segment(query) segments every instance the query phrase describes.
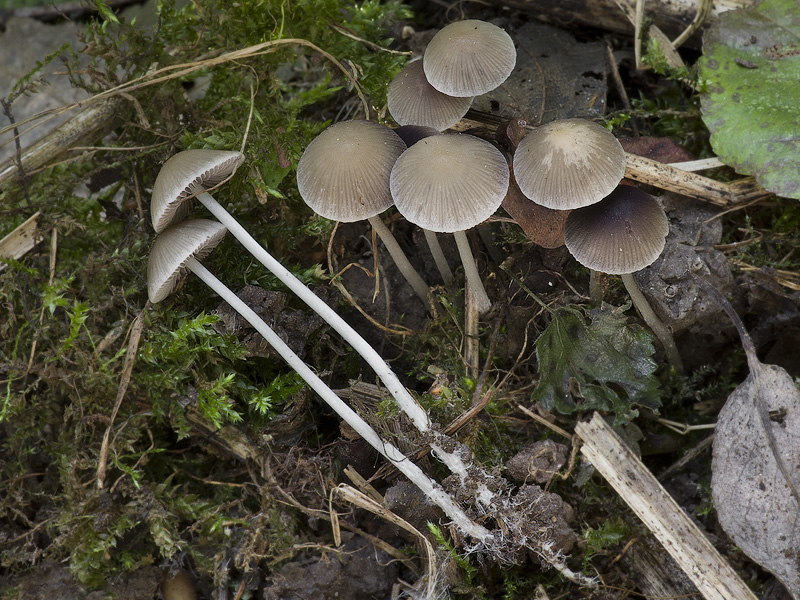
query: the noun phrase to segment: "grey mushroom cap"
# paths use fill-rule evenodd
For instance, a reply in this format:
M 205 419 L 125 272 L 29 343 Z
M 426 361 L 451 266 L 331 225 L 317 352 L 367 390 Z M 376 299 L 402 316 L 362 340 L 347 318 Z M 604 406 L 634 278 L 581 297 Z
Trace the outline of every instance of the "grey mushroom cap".
M 633 273 L 650 265 L 659 257 L 665 247 L 665 239 L 669 231 L 669 223 L 663 208 L 656 198 L 632 186 L 621 185 L 603 200 L 590 206 L 574 210 L 567 217 L 564 230 L 565 245 L 579 263 L 593 270 L 611 274 L 622 274 Z
M 624 149 L 613 134 L 599 124 L 581 119 L 565 119 L 552 122 L 537 128 L 522 139 L 514 153 L 513 168 L 516 181 L 523 194 L 536 203 L 551 209 L 566 210 L 584 207 L 597 202 L 612 192 L 624 176 L 626 161 Z
M 396 122 L 401 126 L 410 125 L 428 126 L 439 131 L 443 131 L 457 124 L 469 109 L 472 103 L 472 96 L 464 97 L 449 96 L 435 89 L 427 80 L 424 74 L 422 60 L 410 63 L 400 71 L 390 84 L 387 97 L 388 110 Z
M 450 96 L 469 97 L 484 94 L 498 87 L 509 77 L 516 63 L 516 50 L 510 36 L 502 29 L 488 22 L 477 20 L 464 20 L 446 26 L 435 35 L 427 47 L 423 59 L 423 65 L 426 78 L 435 89 Z
M 244 160 L 244 155 L 237 151 L 224 151 L 205 149 L 185 150 L 173 156 L 164 163 L 156 179 L 151 197 L 151 215 L 153 227 L 157 234 L 182 217 L 182 208 L 186 200 L 216 185 L 234 173 Z
M 298 163 L 297 170 L 298 190 L 305 202 L 318 214 L 328 219 L 345 222 L 352 222 L 371 218 L 389 208 L 393 203 L 389 187 L 389 177 L 395 161 L 406 148 L 405 143 L 389 128 L 377 123 L 360 120 L 336 123 L 321 133 L 309 144 Z
M 188 258 L 201 260 L 213 250 L 226 234 L 227 230 L 220 222 L 204 219 L 196 219 L 172 225 L 159 234 L 152 246 L 147 269 L 148 295 L 151 302 L 156 303 L 170 295 L 185 269 Z
M 407 220 L 425 229 L 437 232 L 448 233 L 469 229 L 483 222 L 498 209 L 508 189 L 510 177 L 507 163 L 502 153 L 489 142 L 467 134 L 441 134 L 424 138 L 405 151 L 396 162 L 392 171 L 390 183 L 395 205 Z

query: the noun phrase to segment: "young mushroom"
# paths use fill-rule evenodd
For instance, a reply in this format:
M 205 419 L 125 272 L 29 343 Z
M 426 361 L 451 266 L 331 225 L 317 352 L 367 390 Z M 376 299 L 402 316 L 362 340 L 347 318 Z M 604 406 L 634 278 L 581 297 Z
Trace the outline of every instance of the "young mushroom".
M 418 60 L 410 63 L 397 74 L 389 86 L 387 97 L 387 104 L 389 112 L 397 123 L 402 126 L 412 125 L 427 126 L 441 132 L 457 124 L 470 108 L 473 98 L 449 96 L 435 89 L 425 78 L 422 61 Z
M 148 294 L 152 302 L 156 303 L 166 298 L 173 290 L 182 273 L 187 269 L 195 274 L 255 328 L 292 369 L 296 371 L 317 394 L 370 445 L 388 460 L 451 518 L 462 533 L 480 541 L 488 540 L 492 535 L 488 530 L 472 521 L 444 490 L 396 447 L 380 438 L 373 428 L 335 394 L 288 346 L 254 311 L 200 263 L 222 239 L 226 232 L 225 226 L 210 220 L 199 219 L 176 224 L 162 231 L 152 246 L 148 268 Z
M 491 304 L 480 277 L 465 234 L 465 230 L 480 224 L 495 212 L 502 202 L 509 185 L 509 168 L 501 152 L 488 142 L 467 134 L 442 134 L 422 139 L 408 149 L 400 156 L 392 169 L 390 183 L 395 206 L 409 221 L 434 232 L 454 233 L 468 282 L 480 312 L 489 311 Z
M 662 343 L 669 363 L 678 371 L 682 370 L 682 362 L 670 331 L 656 315 L 636 284 L 632 274 L 650 265 L 659 257 L 665 246 L 665 239 L 669 232 L 669 224 L 665 212 L 656 198 L 632 186 L 621 185 L 603 200 L 590 206 L 574 210 L 567 217 L 564 230 L 565 245 L 578 262 L 594 271 L 611 274 L 620 275 L 633 303 L 645 321 Z
M 394 237 L 378 215 L 393 205 L 389 185 L 389 175 L 396 159 L 407 148 L 402 140 L 390 129 L 378 123 L 360 120 L 353 120 L 334 124 L 318 135 L 307 147 L 298 163 L 297 170 L 298 191 L 304 200 L 317 214 L 334 221 L 353 222 L 366 219 L 384 243 L 396 265 L 430 312 L 429 287 L 413 267 Z
M 565 119 L 552 122 L 537 128 L 525 136 L 516 148 L 513 159 L 513 170 L 516 182 L 523 194 L 535 203 L 550 209 L 565 210 L 583 207 L 597 202 L 611 193 L 624 176 L 626 161 L 624 150 L 614 135 L 600 125 L 581 119 Z
M 242 163 L 242 154 L 205 150 L 191 150 L 176 155 L 165 163 L 155 183 L 151 200 L 151 210 L 154 226 L 158 223 L 161 231 L 169 223 L 178 219 L 182 204 L 195 195 L 253 256 L 346 340 L 367 362 L 384 384 L 399 406 L 411 419 L 416 427 L 423 432 L 429 429 L 429 420 L 425 411 L 408 392 L 388 365 L 369 343 L 361 336 L 329 306 L 282 265 L 260 244 L 217 202 L 208 194 L 203 192 L 203 174 L 216 172 L 221 164 L 231 160 L 230 154 L 238 156 L 237 165 Z M 181 156 L 188 152 L 192 153 L 187 159 Z
M 516 51 L 510 36 L 502 29 L 488 22 L 477 20 L 465 20 L 445 26 L 432 38 L 425 51 L 423 58 L 424 73 L 429 83 L 437 90 L 449 96 L 462 97 L 471 97 L 483 94 L 496 88 L 504 82 L 512 72 L 516 63 Z

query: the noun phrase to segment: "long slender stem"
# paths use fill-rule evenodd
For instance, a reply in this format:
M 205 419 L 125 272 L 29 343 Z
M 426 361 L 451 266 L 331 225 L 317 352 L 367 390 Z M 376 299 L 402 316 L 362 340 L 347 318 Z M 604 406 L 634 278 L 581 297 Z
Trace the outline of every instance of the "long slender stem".
M 321 398 L 367 442 L 387 459 L 451 518 L 463 534 L 485 542 L 493 536 L 488 530 L 472 521 L 444 490 L 396 447 L 382 439 L 373 428 L 345 403 L 321 380 L 255 312 L 195 259 L 191 257 L 185 265 L 192 271 L 250 323 L 283 358 L 291 368 L 295 370 Z
M 645 322 L 662 343 L 669 364 L 678 372 L 683 372 L 683 363 L 674 341 L 672 334 L 666 326 L 657 316 L 640 290 L 634 279 L 632 274 L 623 274 L 621 277 L 624 285 L 637 309 Z
M 453 274 L 448 264 L 441 246 L 435 232 L 423 228 L 423 232 L 437 268 L 441 275 L 445 285 L 450 285 L 454 278 Z
M 464 231 L 456 231 L 454 235 L 462 262 L 472 295 L 477 305 L 479 313 L 483 313 L 489 310 L 492 305 L 484 287 L 477 269 L 475 261 L 471 251 L 470 246 Z
M 383 358 L 349 325 L 329 306 L 302 283 L 273 257 L 208 193 L 198 194 L 197 199 L 226 227 L 247 250 L 285 285 L 318 314 L 346 340 L 367 362 L 382 381 L 403 412 L 407 414 L 420 432 L 427 432 L 430 427 L 428 416 L 424 410 L 405 388 Z
M 378 215 L 368 218 L 369 222 L 383 242 L 396 265 L 406 280 L 412 287 L 425 305 L 428 312 L 432 312 L 429 296 L 430 288 L 418 273 L 413 267 L 391 232 Z

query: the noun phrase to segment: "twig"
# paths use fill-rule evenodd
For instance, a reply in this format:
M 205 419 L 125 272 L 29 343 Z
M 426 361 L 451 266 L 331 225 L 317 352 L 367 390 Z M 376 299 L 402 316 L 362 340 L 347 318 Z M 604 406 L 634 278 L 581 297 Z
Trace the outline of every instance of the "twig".
M 129 384 L 138 349 L 139 342 L 144 325 L 144 316 L 149 307 L 149 300 L 139 313 L 131 326 L 130 336 L 122 373 L 114 407 L 102 441 L 97 471 L 97 489 L 102 489 L 104 484 L 108 455 L 110 435 L 116 417 Z

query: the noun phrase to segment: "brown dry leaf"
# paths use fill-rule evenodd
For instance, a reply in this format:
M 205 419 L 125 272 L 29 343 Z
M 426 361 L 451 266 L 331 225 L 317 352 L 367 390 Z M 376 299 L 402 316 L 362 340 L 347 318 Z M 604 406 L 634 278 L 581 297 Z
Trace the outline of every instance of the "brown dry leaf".
M 752 559 L 774 574 L 784 585 L 796 600 L 800 600 L 800 506 L 798 502 L 797 483 L 800 479 L 800 394 L 791 376 L 781 367 L 763 364 L 756 359 L 754 346 L 743 326 L 730 305 L 722 299 L 723 306 L 737 325 L 748 360 L 750 371 L 748 378 L 730 395 L 718 418 L 714 443 L 712 469 L 712 494 L 720 523 L 732 540 Z

